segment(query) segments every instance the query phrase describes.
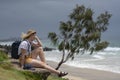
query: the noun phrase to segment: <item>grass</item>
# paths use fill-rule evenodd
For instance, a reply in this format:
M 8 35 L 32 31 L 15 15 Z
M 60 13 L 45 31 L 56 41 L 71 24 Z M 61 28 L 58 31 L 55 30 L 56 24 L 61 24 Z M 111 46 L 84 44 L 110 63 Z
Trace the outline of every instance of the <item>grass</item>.
M 2 62 L 4 63 L 0 64 L 0 80 L 26 80 L 24 74 L 23 76 L 22 72 L 12 67 L 11 63 L 9 62 Z
M 5 55 L 7 54 L 2 51 L 0 51 L 0 62 L 8 59 L 7 55 Z
M 1 51 L 0 52 L 0 80 L 43 80 L 42 77 L 43 75 L 42 74 L 34 73 L 33 73 L 29 71 L 24 71 L 15 69 L 9 61 L 8 62 L 9 59 L 5 53 Z M 67 80 L 69 79 L 60 78 L 53 76 L 49 76 L 47 80 Z

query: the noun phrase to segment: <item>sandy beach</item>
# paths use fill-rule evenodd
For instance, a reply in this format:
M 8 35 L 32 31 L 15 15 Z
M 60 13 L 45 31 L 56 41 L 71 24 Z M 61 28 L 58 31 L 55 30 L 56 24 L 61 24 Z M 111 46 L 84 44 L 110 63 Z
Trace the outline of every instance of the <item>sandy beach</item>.
M 91 69 L 83 68 L 71 67 L 73 66 L 62 65 L 60 69 L 59 70 L 68 72 L 69 73 L 66 77 L 65 75 L 65 78 L 69 78 L 71 80 L 120 80 L 120 74 L 119 73 L 115 73 L 106 71 Z M 56 62 L 48 61 L 47 62 L 50 66 L 54 67 L 58 64 Z

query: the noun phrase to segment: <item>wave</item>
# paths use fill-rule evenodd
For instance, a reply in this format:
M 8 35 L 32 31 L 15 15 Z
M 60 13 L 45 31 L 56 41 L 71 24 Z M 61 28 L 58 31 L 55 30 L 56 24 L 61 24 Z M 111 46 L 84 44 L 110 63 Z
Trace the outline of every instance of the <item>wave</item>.
M 104 49 L 104 51 L 120 51 L 120 47 L 106 47 L 108 48 Z
M 97 61 L 105 59 L 106 58 L 100 55 L 96 55 L 98 54 L 94 55 L 93 54 L 92 58 L 83 60 L 81 61 L 89 62 L 93 61 Z
M 106 56 L 109 55 L 109 56 L 112 55 L 120 55 L 119 52 L 120 54 L 120 47 L 107 47 L 107 48 L 101 51 L 95 52 L 96 53 L 100 55 Z
M 12 45 L 13 41 L 8 41 L 10 42 L 0 42 L 0 45 L 9 45 L 7 46 Z
M 98 55 L 94 55 L 92 56 L 98 59 L 104 59 L 105 57 Z

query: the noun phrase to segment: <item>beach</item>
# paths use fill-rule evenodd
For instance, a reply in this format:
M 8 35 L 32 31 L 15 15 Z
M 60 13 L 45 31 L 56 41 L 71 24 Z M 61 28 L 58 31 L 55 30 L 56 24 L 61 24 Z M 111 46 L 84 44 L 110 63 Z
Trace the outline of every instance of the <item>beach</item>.
M 98 70 L 93 69 L 81 68 L 70 66 L 64 64 L 64 65 L 61 66 L 59 70 L 62 71 L 64 71 L 70 73 L 66 76 L 65 77 L 65 78 L 69 78 L 71 80 L 120 80 L 120 74 L 119 73 L 115 73 L 106 71 Z M 53 67 L 57 66 L 57 63 L 52 61 L 47 61 L 48 64 Z

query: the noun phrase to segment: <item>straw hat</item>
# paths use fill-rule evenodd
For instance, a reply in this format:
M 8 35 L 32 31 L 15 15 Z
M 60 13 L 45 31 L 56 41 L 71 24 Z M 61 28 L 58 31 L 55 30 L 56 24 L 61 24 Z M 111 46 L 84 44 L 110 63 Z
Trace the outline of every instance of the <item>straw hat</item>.
M 22 31 L 21 37 L 23 40 L 26 39 L 31 36 L 31 35 L 36 33 L 36 31 L 31 29 L 26 32 L 28 33 L 23 33 Z

